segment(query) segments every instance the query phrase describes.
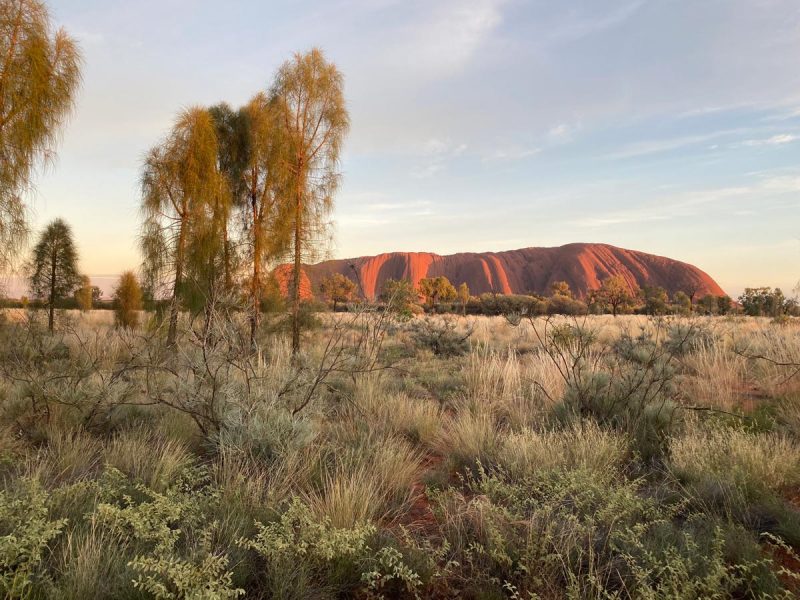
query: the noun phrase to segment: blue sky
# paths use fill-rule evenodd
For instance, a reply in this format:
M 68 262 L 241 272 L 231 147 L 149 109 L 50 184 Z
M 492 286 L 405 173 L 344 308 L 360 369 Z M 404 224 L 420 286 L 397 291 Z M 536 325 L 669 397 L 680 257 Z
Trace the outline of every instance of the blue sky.
M 278 65 L 295 52 L 319 45 L 344 73 L 352 124 L 342 164 L 344 180 L 336 202 L 334 239 L 329 255 L 343 257 L 397 250 L 447 253 L 558 245 L 575 241 L 604 242 L 681 259 L 702 267 L 733 295 L 747 285 L 770 285 L 792 290 L 800 277 L 800 9 L 796 0 L 327 0 L 316 2 L 59 0 L 50 3 L 54 19 L 79 39 L 85 55 L 84 83 L 76 112 L 65 131 L 57 165 L 39 178 L 33 204 L 36 227 L 60 215 L 73 224 L 85 273 L 106 276 L 137 265 L 138 177 L 142 154 L 167 130 L 180 107 L 228 101 L 236 106 L 267 86 Z

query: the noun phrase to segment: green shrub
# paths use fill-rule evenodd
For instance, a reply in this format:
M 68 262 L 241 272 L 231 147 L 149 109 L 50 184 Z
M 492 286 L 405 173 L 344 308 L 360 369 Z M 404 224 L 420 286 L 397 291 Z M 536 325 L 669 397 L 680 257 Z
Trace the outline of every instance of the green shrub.
M 133 484 L 134 495 L 123 494 L 109 501 L 98 504 L 95 515 L 98 523 L 132 545 L 137 553 L 129 565 L 138 575 L 132 584 L 136 588 L 145 591 L 160 599 L 197 598 L 213 598 L 228 599 L 237 597 L 245 592 L 232 586 L 233 574 L 228 569 L 229 559 L 225 551 L 215 546 L 214 541 L 218 536 L 219 522 L 208 520 L 218 499 L 218 492 L 209 485 L 210 481 L 205 469 L 193 466 L 177 474 L 171 485 L 161 494 L 140 483 Z M 112 490 L 124 480 L 124 475 L 110 467 L 107 476 L 119 483 L 110 486 Z
M 667 503 L 647 493 L 642 481 L 627 481 L 614 474 L 575 470 L 544 471 L 521 479 L 496 469 L 493 473 L 481 470 L 477 476 L 467 479 L 464 493 L 451 488 L 430 494 L 454 559 L 461 567 L 460 575 L 473 593 L 478 590 L 486 597 L 500 597 L 503 589 L 515 597 L 628 598 L 680 598 L 761 596 L 765 593 L 781 594 L 781 585 L 775 575 L 772 562 L 761 555 L 754 536 L 701 515 L 685 514 L 682 503 Z
M 407 327 L 412 340 L 416 346 L 430 350 L 435 356 L 448 357 L 461 356 L 469 352 L 470 346 L 469 339 L 473 331 L 469 328 L 464 331 L 460 330 L 458 321 L 451 317 L 439 317 L 437 318 L 422 318 L 411 321 Z
M 402 554 L 395 548 L 377 545 L 377 531 L 374 525 L 362 522 L 346 528 L 335 527 L 327 517 L 317 517 L 307 504 L 295 498 L 277 521 L 258 525 L 258 534 L 252 539 L 241 539 L 238 544 L 257 553 L 266 563 L 266 586 L 272 597 L 288 599 L 311 597 L 314 590 L 326 589 L 337 595 L 351 593 L 364 585 L 372 591 L 383 591 L 395 586 L 407 596 L 419 597 L 419 590 L 423 583 L 419 575 L 406 565 Z
M 18 598 L 27 597 L 34 585 L 46 579 L 42 564 L 48 551 L 49 545 L 62 531 L 66 524 L 66 519 L 50 520 L 47 504 L 48 495 L 37 482 L 30 480 L 17 480 L 17 488 L 13 493 L 0 489 L 0 590 L 6 598 Z

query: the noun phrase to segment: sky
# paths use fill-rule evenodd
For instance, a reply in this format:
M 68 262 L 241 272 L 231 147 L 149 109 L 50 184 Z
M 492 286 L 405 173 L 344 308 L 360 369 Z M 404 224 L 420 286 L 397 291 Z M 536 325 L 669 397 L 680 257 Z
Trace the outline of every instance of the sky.
M 268 86 L 278 66 L 296 52 L 319 46 L 344 74 L 351 125 L 341 165 L 343 180 L 336 198 L 334 238 L 328 256 L 341 258 L 392 251 L 492 251 L 578 242 L 601 242 L 675 258 L 700 266 L 734 297 L 746 286 L 770 285 L 792 291 L 800 278 L 800 6 L 796 0 L 325 0 L 316 1 L 50 0 L 52 19 L 79 40 L 86 61 L 75 113 L 64 130 L 57 163 L 38 178 L 31 202 L 35 229 L 58 216 L 72 223 L 84 271 L 100 280 L 138 266 L 137 244 L 140 166 L 145 151 L 162 137 L 181 108 L 227 101 L 237 107 Z

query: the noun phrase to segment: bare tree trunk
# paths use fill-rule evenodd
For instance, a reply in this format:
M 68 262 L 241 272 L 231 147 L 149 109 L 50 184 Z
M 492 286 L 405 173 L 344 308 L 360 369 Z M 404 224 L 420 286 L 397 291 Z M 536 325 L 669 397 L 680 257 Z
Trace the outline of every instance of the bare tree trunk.
M 179 294 L 182 283 L 186 223 L 184 218 L 181 224 L 176 255 L 175 276 L 170 312 L 170 318 L 167 339 L 167 347 L 174 347 L 176 342 L 177 334 L 177 326 L 179 311 Z
M 58 247 L 57 240 L 53 244 L 53 249 L 51 259 L 51 272 L 50 285 L 49 304 L 48 327 L 49 331 L 53 333 L 54 327 L 54 308 L 55 298 L 56 276 L 57 255 Z
M 300 288 L 301 266 L 301 219 L 300 208 L 301 203 L 298 195 L 296 221 L 295 220 L 294 259 L 294 266 L 292 286 L 293 301 L 292 308 L 292 355 L 298 355 L 300 348 L 300 324 L 299 320 L 300 304 Z
M 302 191 L 304 186 L 302 177 L 298 177 L 297 196 L 295 200 L 294 245 L 294 272 L 292 274 L 292 355 L 295 356 L 300 352 L 300 271 L 301 245 L 303 222 L 303 206 Z M 299 170 L 302 174 L 302 165 Z
M 251 290 L 252 312 L 250 319 L 250 339 L 251 347 L 255 349 L 256 345 L 256 333 L 258 328 L 260 317 L 260 293 L 261 287 L 260 276 L 261 272 L 262 236 L 258 217 L 257 204 L 255 193 L 253 193 L 251 201 L 253 217 L 253 267 L 252 286 Z
M 227 221 L 223 225 L 223 244 L 224 278 L 226 290 L 232 290 L 232 283 L 230 259 L 229 239 L 228 230 L 228 225 Z

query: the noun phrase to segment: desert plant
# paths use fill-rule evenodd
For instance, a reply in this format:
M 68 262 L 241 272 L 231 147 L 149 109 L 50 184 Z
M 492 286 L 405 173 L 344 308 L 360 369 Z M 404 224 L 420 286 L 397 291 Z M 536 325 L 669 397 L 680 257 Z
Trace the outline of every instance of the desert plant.
M 380 547 L 375 526 L 364 521 L 348 527 L 338 527 L 325 517 L 319 518 L 302 502 L 295 499 L 277 521 L 259 525 L 259 531 L 252 540 L 240 540 L 241 545 L 256 552 L 268 564 L 267 587 L 273 596 L 284 598 L 304 598 L 314 595 L 314 589 L 327 588 L 338 594 L 352 593 L 359 588 L 366 587 L 378 593 L 390 589 L 394 583 L 397 591 L 407 596 L 419 597 L 419 590 L 423 583 L 419 575 L 406 565 L 400 552 L 389 546 Z
M 47 503 L 48 495 L 35 481 L 20 481 L 20 487 L 13 493 L 0 489 L 0 589 L 7 598 L 27 597 L 35 582 L 42 574 L 43 562 L 50 542 L 60 534 L 66 524 L 66 520 L 53 520 L 49 519 Z
M 4 42 L 0 71 L 4 74 L 0 98 L 0 261 L 6 270 L 27 237 L 26 212 L 22 197 L 29 187 L 37 166 L 53 159 L 53 148 L 58 139 L 59 132 L 72 109 L 80 79 L 81 56 L 77 43 L 65 30 L 53 30 L 47 6 L 39 0 L 0 3 L 0 37 Z
M 349 128 L 349 117 L 344 99 L 342 74 L 333 63 L 328 62 L 320 49 L 314 48 L 308 53 L 296 55 L 280 67 L 270 93 L 270 102 L 275 108 L 282 151 L 280 156 L 282 189 L 281 203 L 291 231 L 291 245 L 293 264 L 290 294 L 293 321 L 292 334 L 292 353 L 297 354 L 300 349 L 300 325 L 298 319 L 301 301 L 300 284 L 302 273 L 302 259 L 310 256 L 326 224 L 325 215 L 329 213 L 339 181 L 338 162 L 344 138 Z
M 86 275 L 81 275 L 79 287 L 74 291 L 74 296 L 80 310 L 85 312 L 91 310 L 93 307 L 93 287 L 90 278 Z
M 142 291 L 136 276 L 132 271 L 126 271 L 120 277 L 114 293 L 115 324 L 119 327 L 127 329 L 133 329 L 137 327 L 139 318 L 138 311 L 142 310 Z
M 54 314 L 56 302 L 70 295 L 81 281 L 77 269 L 77 253 L 70 228 L 62 219 L 56 219 L 48 225 L 42 233 L 38 242 L 34 248 L 29 268 L 30 272 L 30 292 L 35 298 L 45 299 L 48 310 L 48 328 L 52 333 L 54 325 Z
M 445 357 L 462 355 L 468 352 L 470 348 L 469 339 L 473 332 L 472 328 L 468 325 L 465 329 L 461 329 L 460 323 L 451 316 L 444 316 L 437 318 L 423 318 L 412 321 L 407 327 L 411 337 L 417 347 L 429 349 L 434 355 Z
M 332 306 L 333 311 L 336 312 L 339 303 L 346 303 L 352 301 L 356 295 L 356 284 L 349 278 L 339 273 L 334 273 L 322 280 L 320 284 L 320 291 L 325 298 Z

